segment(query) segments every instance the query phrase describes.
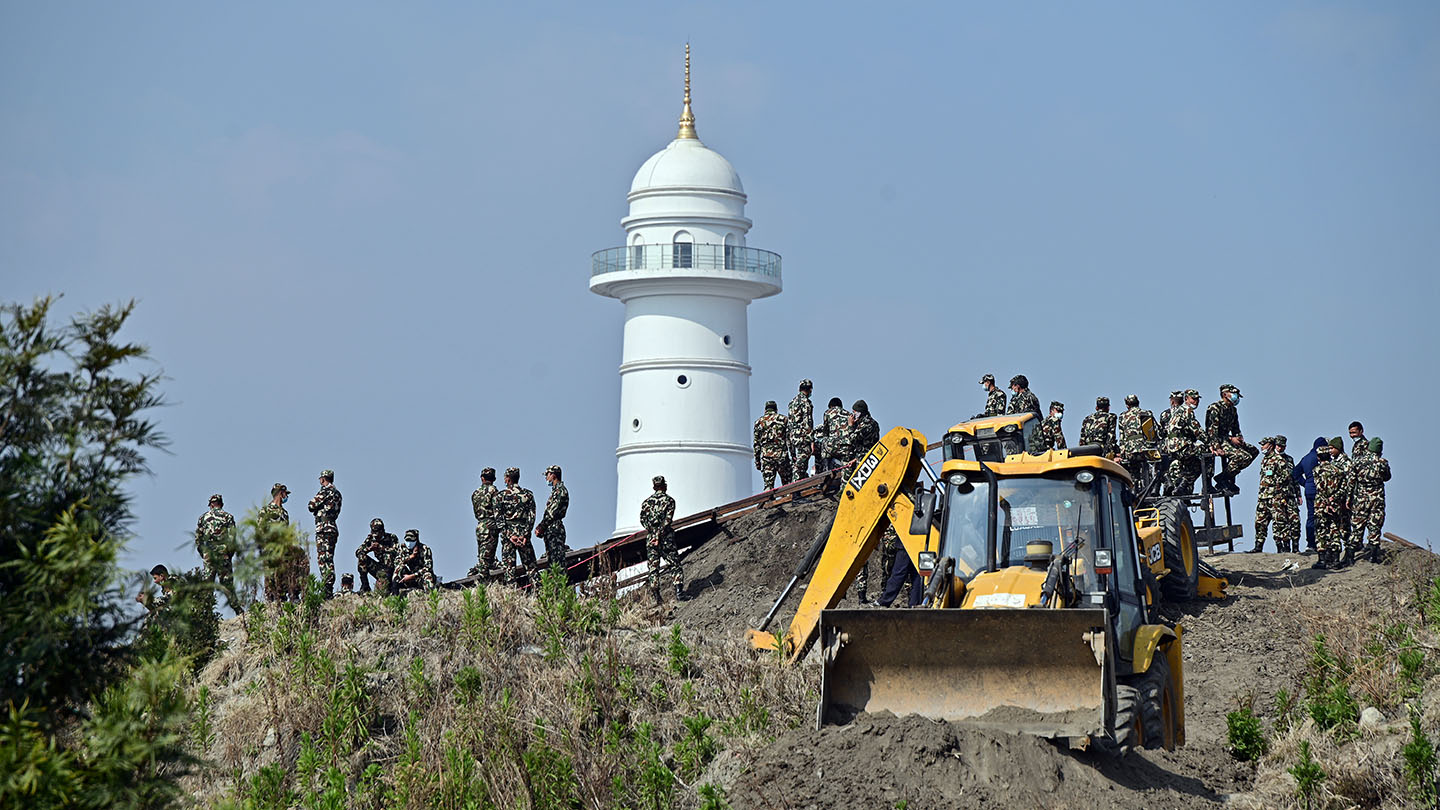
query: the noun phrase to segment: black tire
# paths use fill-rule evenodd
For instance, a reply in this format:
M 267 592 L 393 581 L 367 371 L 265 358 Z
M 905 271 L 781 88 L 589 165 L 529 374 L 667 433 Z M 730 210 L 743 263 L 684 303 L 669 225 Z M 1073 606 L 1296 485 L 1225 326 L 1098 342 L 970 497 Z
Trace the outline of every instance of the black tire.
M 1129 714 L 1130 743 L 1132 747 L 1175 749 L 1176 740 L 1176 727 L 1177 707 L 1174 686 L 1164 648 L 1160 648 L 1155 651 L 1150 667 L 1146 672 L 1127 679 L 1129 688 L 1135 692 L 1133 707 Z M 1117 737 L 1119 733 L 1120 719 L 1119 702 L 1117 700 Z
M 1113 741 L 1103 746 L 1102 751 L 1123 757 L 1131 752 L 1143 734 L 1137 724 L 1140 701 L 1139 692 L 1135 687 L 1126 683 L 1117 684 L 1117 702 L 1115 722 L 1115 735 Z
M 1164 561 L 1169 571 L 1160 583 L 1163 596 L 1169 601 L 1186 602 L 1196 598 L 1200 572 L 1200 559 L 1195 543 L 1195 532 L 1188 508 L 1179 500 L 1166 500 L 1159 505 L 1158 512 L 1164 547 Z

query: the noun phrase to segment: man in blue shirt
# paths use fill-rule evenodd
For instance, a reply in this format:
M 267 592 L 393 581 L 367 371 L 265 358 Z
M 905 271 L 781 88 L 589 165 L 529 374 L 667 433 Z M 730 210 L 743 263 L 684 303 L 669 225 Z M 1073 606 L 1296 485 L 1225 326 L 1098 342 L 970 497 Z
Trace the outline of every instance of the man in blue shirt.
M 1325 437 L 1318 437 L 1314 442 L 1311 450 L 1297 463 L 1292 471 L 1292 479 L 1304 490 L 1306 512 L 1305 533 L 1306 547 L 1304 553 L 1308 554 L 1316 550 L 1315 531 L 1315 510 L 1314 506 L 1315 488 L 1314 472 L 1318 462 L 1317 449 L 1327 444 Z

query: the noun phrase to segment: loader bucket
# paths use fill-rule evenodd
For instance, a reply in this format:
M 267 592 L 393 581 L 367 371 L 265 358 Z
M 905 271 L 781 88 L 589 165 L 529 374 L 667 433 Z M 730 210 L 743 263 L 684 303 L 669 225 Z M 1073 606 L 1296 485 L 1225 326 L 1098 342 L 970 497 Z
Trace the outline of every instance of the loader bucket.
M 887 711 L 899 716 L 914 715 L 994 729 L 1050 737 L 1082 737 L 1107 733 L 1106 695 L 1115 693 L 1104 642 L 1105 610 L 1096 609 L 951 609 L 873 610 L 824 610 L 821 619 L 823 672 L 817 725 L 848 723 L 857 713 Z

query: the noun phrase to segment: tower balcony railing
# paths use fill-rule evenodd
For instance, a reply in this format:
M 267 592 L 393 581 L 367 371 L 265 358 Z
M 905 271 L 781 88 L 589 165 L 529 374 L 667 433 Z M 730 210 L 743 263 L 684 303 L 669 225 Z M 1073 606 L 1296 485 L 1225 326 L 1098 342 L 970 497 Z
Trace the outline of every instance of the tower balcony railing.
M 773 252 L 750 247 L 697 243 L 635 245 L 603 249 L 592 254 L 592 276 L 622 271 L 658 271 L 711 270 L 753 273 L 777 279 L 781 277 L 781 256 Z

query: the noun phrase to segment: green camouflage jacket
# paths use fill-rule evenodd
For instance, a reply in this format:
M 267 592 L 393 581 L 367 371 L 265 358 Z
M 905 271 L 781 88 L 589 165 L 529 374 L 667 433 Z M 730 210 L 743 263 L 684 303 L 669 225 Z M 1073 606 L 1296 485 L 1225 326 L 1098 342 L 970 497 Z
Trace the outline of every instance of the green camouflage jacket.
M 334 527 L 343 506 L 341 492 L 332 485 L 322 487 L 309 502 L 307 509 L 314 515 L 316 527 Z
M 1028 389 L 1023 389 L 1012 397 L 1007 409 L 1007 414 L 1018 414 L 1028 412 L 1036 413 L 1037 417 L 1042 415 L 1039 401 L 1035 394 Z
M 1357 494 L 1361 493 L 1370 494 L 1384 492 L 1385 483 L 1391 479 L 1391 470 L 1387 459 L 1370 452 L 1367 447 L 1365 453 L 1356 460 L 1352 460 L 1352 473 L 1355 490 Z
M 517 485 L 500 491 L 498 495 L 498 508 L 499 518 L 505 527 L 504 532 L 507 536 L 518 535 L 528 542 L 534 528 L 536 519 L 536 502 L 531 491 Z
M 844 434 L 849 418 L 850 412 L 842 407 L 829 407 L 823 414 L 821 424 L 817 431 L 817 437 L 821 455 L 827 458 L 840 459 L 849 459 L 848 451 L 844 443 Z
M 562 481 L 556 481 L 553 485 L 542 517 L 537 527 L 542 534 L 555 527 L 561 525 L 568 510 L 569 500 L 568 490 Z
M 1332 517 L 1339 517 L 1349 508 L 1351 493 L 1348 459 L 1342 455 L 1318 465 L 1315 469 L 1315 507 L 1317 512 Z
M 777 412 L 767 411 L 754 423 L 754 457 L 757 465 L 762 457 L 776 458 L 788 455 L 786 419 Z
M 656 491 L 642 503 L 640 514 L 640 521 L 649 536 L 649 540 L 653 543 L 658 542 L 667 536 L 673 533 L 672 523 L 676 506 L 675 500 L 665 492 Z
M 1086 417 L 1082 422 L 1079 440 L 1079 445 L 1088 445 L 1093 444 L 1101 446 L 1103 455 L 1110 456 L 1116 452 L 1118 447 L 1116 436 L 1118 421 L 1118 416 L 1112 413 L 1100 411 L 1096 411 Z
M 809 397 L 805 392 L 801 391 L 789 402 L 788 433 L 789 442 L 793 445 L 806 446 L 814 440 L 813 405 Z
M 994 416 L 1006 414 L 1006 402 L 1007 398 L 1004 390 L 998 387 L 988 393 L 983 416 Z
M 1142 452 L 1147 449 L 1148 444 L 1142 427 L 1145 420 L 1154 420 L 1153 412 L 1137 407 L 1128 408 L 1117 418 L 1118 442 L 1118 448 L 1121 453 L 1128 457 Z
M 419 574 L 418 579 L 424 588 L 430 589 L 438 586 L 437 578 L 434 572 L 433 559 L 431 548 L 422 542 L 417 542 L 415 549 L 407 549 L 402 546 L 397 551 L 398 558 L 396 562 L 393 578 L 397 583 L 410 574 Z
M 399 539 L 394 533 L 384 532 L 377 534 L 371 531 L 362 541 L 357 551 L 357 556 L 371 555 L 378 562 L 389 567 L 394 567 L 401 548 Z
M 857 414 L 854 425 L 847 428 L 844 433 L 844 443 L 851 460 L 855 459 L 867 452 L 880 440 L 880 429 L 878 423 L 870 414 Z
M 1230 446 L 1229 437 L 1241 435 L 1237 409 L 1226 401 L 1222 399 L 1218 399 L 1207 406 L 1205 417 L 1205 429 L 1207 441 L 1211 444 L 1226 447 Z
M 195 542 L 197 549 L 214 548 L 224 553 L 234 551 L 233 543 L 236 524 L 231 514 L 217 507 L 209 509 L 198 518 L 196 531 Z
M 1368 439 L 1362 435 L 1362 436 L 1354 440 L 1351 453 L 1351 460 L 1357 460 L 1363 455 L 1369 454 Z
M 1193 409 L 1188 406 L 1179 406 L 1179 411 L 1171 414 L 1162 448 L 1165 452 L 1178 457 L 1188 457 L 1197 455 L 1202 447 L 1205 434 L 1194 414 Z
M 484 523 L 497 519 L 498 489 L 493 483 L 484 483 L 472 493 L 472 506 L 477 523 Z
M 1030 436 L 1030 446 L 1027 451 L 1033 454 L 1040 454 L 1052 449 L 1066 449 L 1067 445 L 1063 434 L 1062 417 L 1047 416 Z

